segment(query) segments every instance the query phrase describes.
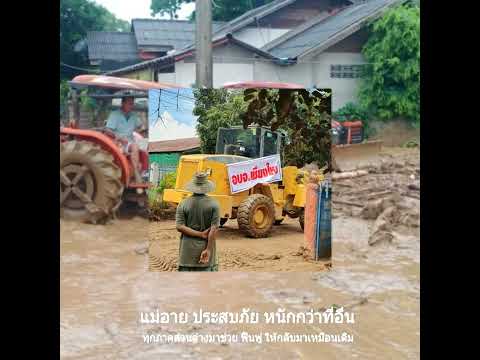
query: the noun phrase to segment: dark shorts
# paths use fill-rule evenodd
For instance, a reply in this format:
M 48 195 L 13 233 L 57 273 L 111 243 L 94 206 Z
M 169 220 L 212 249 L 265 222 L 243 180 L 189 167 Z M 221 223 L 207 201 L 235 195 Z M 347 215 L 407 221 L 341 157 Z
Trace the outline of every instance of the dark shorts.
M 211 265 L 213 266 L 203 267 L 198 267 L 180 266 L 178 267 L 178 271 L 199 271 L 214 272 L 218 271 L 218 265 Z

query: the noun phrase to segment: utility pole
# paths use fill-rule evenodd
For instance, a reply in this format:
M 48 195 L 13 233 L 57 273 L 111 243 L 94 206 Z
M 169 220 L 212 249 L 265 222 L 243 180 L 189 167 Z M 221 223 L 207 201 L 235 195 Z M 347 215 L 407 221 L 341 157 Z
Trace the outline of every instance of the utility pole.
M 196 21 L 196 85 L 200 88 L 213 88 L 213 74 L 212 41 L 212 9 L 211 0 L 196 0 L 196 15 L 195 13 Z

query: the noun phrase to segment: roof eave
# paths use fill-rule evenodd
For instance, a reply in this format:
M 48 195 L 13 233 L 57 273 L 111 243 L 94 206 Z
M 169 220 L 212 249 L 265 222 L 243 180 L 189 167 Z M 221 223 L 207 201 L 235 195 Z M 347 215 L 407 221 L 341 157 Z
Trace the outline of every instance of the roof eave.
M 135 71 L 141 70 L 153 65 L 159 65 L 168 63 L 170 61 L 176 62 L 182 60 L 187 57 L 195 55 L 195 47 L 192 46 L 177 53 L 139 63 L 131 66 L 119 69 L 106 73 L 106 75 L 118 75 Z M 231 34 L 227 34 L 227 35 L 212 42 L 213 47 L 218 46 L 228 42 L 231 42 L 270 60 L 274 60 L 277 65 L 291 65 L 294 60 L 290 59 L 282 59 L 260 49 L 234 38 Z
M 242 15 L 238 18 L 231 21 L 226 24 L 218 29 L 213 35 L 218 35 L 224 32 L 231 33 L 241 29 L 255 21 L 255 19 L 259 20 L 264 17 L 269 15 L 293 3 L 298 0 L 285 0 L 284 2 L 280 2 L 277 4 L 272 5 L 271 4 L 266 4 L 256 9 L 252 9 L 252 10 Z M 266 9 L 260 11 L 259 13 L 252 17 L 250 15 L 260 8 L 264 7 Z M 237 21 L 237 23 L 234 22 Z

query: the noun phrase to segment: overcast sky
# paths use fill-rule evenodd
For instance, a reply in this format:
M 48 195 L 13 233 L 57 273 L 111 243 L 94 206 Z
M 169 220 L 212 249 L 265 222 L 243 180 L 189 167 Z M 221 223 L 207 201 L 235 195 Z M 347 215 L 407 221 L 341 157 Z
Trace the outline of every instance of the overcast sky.
M 102 5 L 115 15 L 116 17 L 130 22 L 132 18 L 151 18 L 151 12 L 150 8 L 151 0 L 93 0 L 98 4 Z M 181 10 L 177 13 L 180 19 L 187 19 L 190 14 L 192 13 L 195 8 L 195 3 L 191 3 L 187 4 L 183 4 Z M 168 16 L 164 16 L 163 18 L 168 18 Z M 158 14 L 156 18 L 159 18 Z

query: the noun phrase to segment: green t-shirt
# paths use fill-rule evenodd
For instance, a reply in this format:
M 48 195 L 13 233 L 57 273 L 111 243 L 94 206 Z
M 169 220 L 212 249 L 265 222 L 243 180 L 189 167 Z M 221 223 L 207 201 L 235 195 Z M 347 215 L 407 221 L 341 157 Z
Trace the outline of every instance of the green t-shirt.
M 195 194 L 181 201 L 177 208 L 176 215 L 176 224 L 186 226 L 197 231 L 204 231 L 212 226 L 220 227 L 220 209 L 217 201 L 206 195 Z M 211 256 L 208 264 L 200 264 L 199 261 L 201 252 L 207 247 L 208 240 L 194 237 L 190 237 L 182 234 L 180 239 L 179 262 L 179 266 L 200 267 L 212 266 L 217 264 L 216 249 L 214 244 Z

